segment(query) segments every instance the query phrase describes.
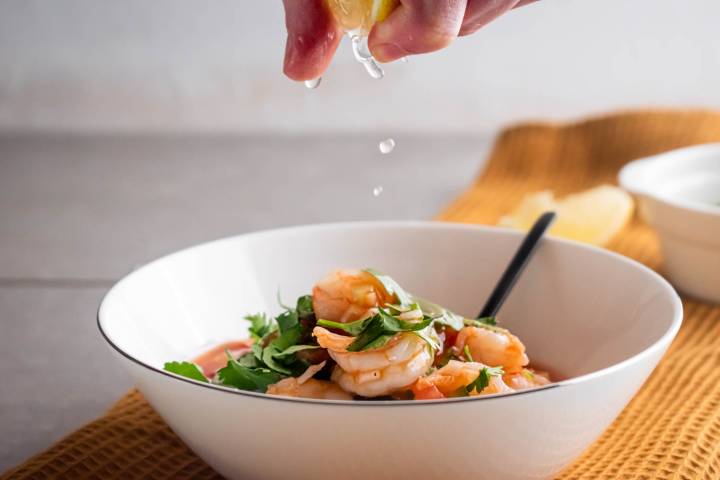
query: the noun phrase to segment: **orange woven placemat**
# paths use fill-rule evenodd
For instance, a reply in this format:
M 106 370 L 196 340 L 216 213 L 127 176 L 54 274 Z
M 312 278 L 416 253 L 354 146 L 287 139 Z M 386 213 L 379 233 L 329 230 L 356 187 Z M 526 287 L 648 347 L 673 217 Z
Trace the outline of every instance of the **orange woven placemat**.
M 678 336 L 658 368 L 635 398 L 602 437 L 559 478 L 643 479 L 648 478 L 674 479 L 720 478 L 720 307 L 685 299 L 686 318 Z M 437 218 L 447 221 L 493 224 L 527 192 L 550 188 L 562 194 L 614 181 L 619 167 L 631 159 L 682 146 L 720 140 L 720 114 L 705 112 L 633 112 L 609 116 L 571 125 L 532 124 L 512 128 L 500 134 L 484 174 Z M 220 477 L 187 448 L 171 431 L 138 393 L 134 391 L 126 395 L 102 417 L 71 434 L 49 449 L 3 475 L 2 479 L 49 478 L 99 478 L 206 479 Z M 635 222 L 609 247 L 657 269 L 661 264 L 655 235 L 639 221 Z

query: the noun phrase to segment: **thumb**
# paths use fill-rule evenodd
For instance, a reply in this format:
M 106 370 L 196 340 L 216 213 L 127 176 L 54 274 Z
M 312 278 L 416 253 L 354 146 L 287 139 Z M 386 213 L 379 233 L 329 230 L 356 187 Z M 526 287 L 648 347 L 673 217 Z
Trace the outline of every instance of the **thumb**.
M 409 54 L 415 54 L 431 52 L 448 46 L 457 36 L 460 30 L 464 15 L 467 0 L 401 0 L 401 4 L 386 20 L 375 25 L 369 36 L 369 48 L 376 59 L 382 62 L 394 61 Z

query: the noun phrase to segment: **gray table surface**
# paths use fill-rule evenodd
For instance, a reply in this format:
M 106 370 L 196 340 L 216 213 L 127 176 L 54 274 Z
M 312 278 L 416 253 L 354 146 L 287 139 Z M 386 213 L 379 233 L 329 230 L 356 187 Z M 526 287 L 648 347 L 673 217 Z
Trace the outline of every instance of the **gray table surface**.
M 105 411 L 132 383 L 110 356 L 95 327 L 95 313 L 100 298 L 112 283 L 141 263 L 183 247 L 229 235 L 273 227 L 320 222 L 377 219 L 429 219 L 472 181 L 486 156 L 490 142 L 486 137 L 395 136 L 397 147 L 389 156 L 378 152 L 379 135 L 298 137 L 206 135 L 184 136 L 123 136 L 13 135 L 0 135 L 0 379 L 0 472 L 47 447 L 66 434 Z M 371 191 L 380 184 L 385 190 L 376 198 Z

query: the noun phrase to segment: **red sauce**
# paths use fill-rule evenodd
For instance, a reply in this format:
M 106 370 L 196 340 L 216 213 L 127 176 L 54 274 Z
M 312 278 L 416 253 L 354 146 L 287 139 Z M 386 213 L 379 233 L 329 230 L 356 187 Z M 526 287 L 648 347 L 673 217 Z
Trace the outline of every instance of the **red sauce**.
M 250 339 L 238 341 L 232 341 L 221 344 L 198 356 L 194 361 L 202 370 L 205 376 L 209 378 L 213 378 L 218 370 L 226 366 L 228 361 L 225 350 L 228 350 L 233 357 L 236 358 L 250 351 L 253 342 Z

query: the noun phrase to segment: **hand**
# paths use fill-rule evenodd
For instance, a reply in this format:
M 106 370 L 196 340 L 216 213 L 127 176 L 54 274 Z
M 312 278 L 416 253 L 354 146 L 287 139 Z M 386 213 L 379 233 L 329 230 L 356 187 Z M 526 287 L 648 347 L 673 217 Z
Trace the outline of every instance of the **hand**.
M 375 25 L 371 30 L 368 41 L 371 52 L 379 62 L 390 62 L 409 55 L 432 52 L 448 46 L 456 37 L 471 34 L 509 10 L 536 1 L 532 0 L 400 0 L 401 4 L 386 20 Z M 343 34 L 323 0 L 283 0 L 288 34 L 285 56 L 284 71 L 287 76 L 298 81 L 319 78 L 329 65 Z

